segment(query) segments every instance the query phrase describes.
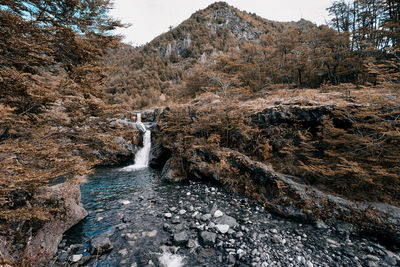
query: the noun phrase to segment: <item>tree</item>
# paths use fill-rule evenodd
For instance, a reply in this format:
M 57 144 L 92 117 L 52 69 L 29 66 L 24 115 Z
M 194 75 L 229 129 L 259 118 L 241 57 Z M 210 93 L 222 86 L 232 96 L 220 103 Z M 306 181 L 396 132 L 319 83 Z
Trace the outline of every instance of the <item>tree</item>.
M 50 180 L 60 177 L 72 179 L 87 173 L 95 162 L 89 152 L 85 159 L 85 142 L 101 142 L 94 136 L 96 130 L 88 126 L 86 130 L 82 127 L 90 116 L 101 116 L 107 112 L 107 108 L 99 97 L 98 82 L 102 77 L 103 68 L 98 61 L 111 45 L 118 42 L 119 37 L 110 36 L 110 31 L 122 24 L 106 16 L 111 2 L 104 0 L 95 1 L 85 0 L 63 0 L 57 1 L 39 0 L 1 0 L 0 5 L 0 149 L 2 153 L 0 160 L 0 224 L 6 216 L 7 221 L 17 220 L 22 213 L 25 217 L 36 216 L 26 212 L 27 207 L 14 207 L 12 195 L 17 192 L 31 196 L 35 190 Z M 90 139 L 88 135 L 87 129 L 90 129 Z

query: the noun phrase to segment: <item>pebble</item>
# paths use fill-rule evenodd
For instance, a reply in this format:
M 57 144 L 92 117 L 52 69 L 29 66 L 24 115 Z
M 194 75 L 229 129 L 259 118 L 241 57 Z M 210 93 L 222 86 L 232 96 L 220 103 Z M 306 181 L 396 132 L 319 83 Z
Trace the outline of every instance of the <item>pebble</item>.
M 114 244 L 118 252 L 109 254 L 110 248 L 104 248 L 99 259 L 102 263 L 117 256 L 116 264 L 129 264 L 131 259 L 127 260 L 129 253 L 135 254 L 138 248 L 142 250 L 143 261 L 138 262 L 139 266 L 151 266 L 149 245 L 156 244 L 162 240 L 166 252 L 176 255 L 180 254 L 189 263 L 193 256 L 198 262 L 199 266 L 275 266 L 279 267 L 288 266 L 362 266 L 395 266 L 398 262 L 398 254 L 394 254 L 366 239 L 362 246 L 358 237 L 352 238 L 352 245 L 347 244 L 348 236 L 339 234 L 332 227 L 328 227 L 323 221 L 317 221 L 316 225 L 306 224 L 302 226 L 294 222 L 276 218 L 261 207 L 257 206 L 247 199 L 233 198 L 228 195 L 224 195 L 224 190 L 218 190 L 212 187 L 205 190 L 216 194 L 209 194 L 205 201 L 203 187 L 199 186 L 200 195 L 194 190 L 189 192 L 181 186 L 177 192 L 180 196 L 179 201 L 173 200 L 163 204 L 163 200 L 156 198 L 150 203 L 151 197 L 146 197 L 140 204 L 138 209 L 145 211 L 147 216 L 153 213 L 164 218 L 158 225 L 153 227 L 158 230 L 146 231 L 146 227 L 140 227 L 136 214 L 132 212 L 134 205 L 125 207 L 119 205 L 118 225 L 116 225 L 118 238 L 123 237 L 122 242 L 118 241 Z M 85 256 L 85 243 L 69 247 L 60 245 L 58 256 L 58 263 L 66 262 L 84 264 L 81 253 Z M 123 200 L 119 202 L 125 205 L 129 204 L 130 200 Z M 100 215 L 108 219 L 107 210 Z M 189 194 L 191 198 L 182 198 L 182 194 Z M 146 238 L 154 238 L 144 241 L 150 243 L 145 245 L 142 241 Z M 164 205 L 155 209 L 150 205 L 160 205 Z M 108 236 L 114 242 L 115 235 Z M 95 220 L 103 217 L 98 216 Z M 325 231 L 320 229 L 331 229 Z
M 184 215 L 186 212 L 186 210 L 182 210 L 184 209 L 180 210 L 178 213 L 181 215 Z
M 129 200 L 121 200 L 120 203 L 124 205 L 127 205 L 131 203 Z
M 219 217 L 223 216 L 223 212 L 219 210 L 216 210 L 214 214 L 215 219 L 216 218 L 220 218 Z
M 74 263 L 77 262 L 82 259 L 83 255 L 81 254 L 74 254 L 76 255 L 72 255 L 70 261 Z
M 377 256 L 371 255 L 370 254 L 366 256 L 366 259 L 374 261 L 380 261 L 380 260 Z
M 225 225 L 217 224 L 215 227 L 219 232 L 223 234 L 227 233 L 229 229 L 229 225 Z
M 207 221 L 211 219 L 212 215 L 211 217 L 211 214 L 207 214 L 209 213 L 205 214 L 202 216 L 201 217 L 202 222 L 203 221 Z
M 128 254 L 128 250 L 126 248 L 124 249 L 120 250 L 117 252 L 123 256 L 126 256 Z

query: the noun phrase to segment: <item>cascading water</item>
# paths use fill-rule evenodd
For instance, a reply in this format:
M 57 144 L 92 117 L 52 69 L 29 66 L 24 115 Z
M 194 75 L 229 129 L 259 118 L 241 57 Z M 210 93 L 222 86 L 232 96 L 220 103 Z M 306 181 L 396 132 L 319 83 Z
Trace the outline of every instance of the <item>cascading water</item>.
M 143 142 L 143 147 L 137 152 L 135 156 L 135 160 L 134 164 L 123 168 L 124 171 L 128 171 L 146 168 L 148 167 L 151 145 L 151 131 L 146 129 L 145 125 L 141 122 L 141 115 L 139 112 L 137 115 L 137 125 L 140 130 L 144 131 Z

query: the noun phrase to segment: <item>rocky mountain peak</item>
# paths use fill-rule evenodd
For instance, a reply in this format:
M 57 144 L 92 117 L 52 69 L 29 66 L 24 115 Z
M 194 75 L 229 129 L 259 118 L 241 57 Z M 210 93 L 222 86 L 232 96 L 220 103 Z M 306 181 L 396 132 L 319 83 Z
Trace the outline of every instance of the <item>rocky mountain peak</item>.
M 271 22 L 255 15 L 241 11 L 234 7 L 224 2 L 216 2 L 204 9 L 196 12 L 188 19 L 169 31 L 153 40 L 151 43 L 159 52 L 162 57 L 181 56 L 186 57 L 192 55 L 193 49 L 202 54 L 205 48 L 209 49 L 210 45 L 205 45 L 215 42 L 210 46 L 215 50 L 221 50 L 217 48 L 218 44 L 225 43 L 228 38 L 236 47 L 240 42 L 247 41 L 256 41 L 260 39 L 261 35 L 267 32 L 268 24 L 278 24 L 280 23 Z

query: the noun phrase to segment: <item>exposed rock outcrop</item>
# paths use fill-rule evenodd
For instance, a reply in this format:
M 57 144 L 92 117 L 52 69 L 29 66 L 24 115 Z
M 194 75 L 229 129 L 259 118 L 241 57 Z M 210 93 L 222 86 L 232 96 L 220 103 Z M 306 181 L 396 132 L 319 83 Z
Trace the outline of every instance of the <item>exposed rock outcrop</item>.
M 33 197 L 30 204 L 35 207 L 43 207 L 47 210 L 52 210 L 53 218 L 46 220 L 32 220 L 19 222 L 20 236 L 27 240 L 22 240 L 16 241 L 20 244 L 15 244 L 9 248 L 7 244 L 13 244 L 13 242 L 8 242 L 10 237 L 0 237 L 5 245 L 4 250 L 9 251 L 9 255 L 16 259 L 22 264 L 26 264 L 34 266 L 44 266 L 50 261 L 57 250 L 57 247 L 62 238 L 63 233 L 88 215 L 80 203 L 81 196 L 80 192 L 79 185 L 67 183 L 62 183 L 48 187 L 42 187 Z M 22 247 L 22 249 L 16 249 L 15 246 Z
M 100 149 L 93 151 L 93 153 L 99 161 L 98 165 L 103 166 L 109 166 L 123 164 L 131 161 L 134 157 L 139 148 L 137 144 L 127 141 L 124 137 L 120 136 L 113 139 L 113 147 L 104 146 Z M 141 138 L 139 138 L 139 133 L 137 133 L 138 137 L 137 141 L 141 141 Z
M 352 201 L 325 193 L 310 186 L 297 182 L 297 178 L 277 173 L 270 167 L 255 161 L 236 151 L 228 149 L 223 149 L 216 151 L 211 151 L 204 149 L 196 149 L 191 158 L 186 160 L 189 173 L 188 177 L 193 179 L 212 180 L 232 190 L 250 195 L 263 202 L 269 210 L 286 217 L 312 222 L 323 221 L 334 224 L 341 223 L 349 223 L 353 225 L 348 231 L 355 232 L 363 232 L 400 244 L 400 208 L 390 205 L 368 202 L 360 202 Z M 169 159 L 163 170 L 163 178 L 174 181 L 180 177 L 171 162 L 178 162 L 178 159 Z

